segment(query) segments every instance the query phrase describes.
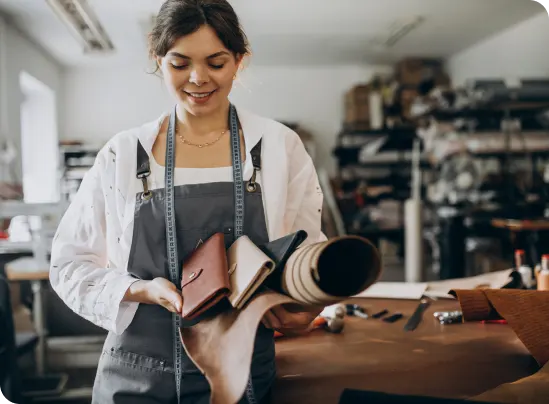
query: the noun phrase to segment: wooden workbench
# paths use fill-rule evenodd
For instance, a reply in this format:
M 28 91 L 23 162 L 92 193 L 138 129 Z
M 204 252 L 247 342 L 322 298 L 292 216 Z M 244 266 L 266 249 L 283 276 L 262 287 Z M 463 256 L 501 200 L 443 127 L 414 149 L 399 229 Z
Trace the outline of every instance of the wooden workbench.
M 277 356 L 278 378 L 273 399 L 274 404 L 320 404 L 337 404 L 342 391 L 346 388 L 392 393 L 451 398 L 461 398 L 473 396 L 500 385 L 535 373 L 539 369 L 526 349 L 507 325 L 475 323 L 440 325 L 433 315 L 434 311 L 447 311 L 460 309 L 456 301 L 435 301 L 425 314 L 421 325 L 413 332 L 403 332 L 404 325 L 419 302 L 411 301 L 360 299 L 352 301 L 375 312 L 387 308 L 390 313 L 401 311 L 405 317 L 392 325 L 376 319 L 345 318 L 345 328 L 342 334 L 330 334 L 321 330 L 317 330 L 308 335 L 295 338 L 282 338 L 277 341 Z

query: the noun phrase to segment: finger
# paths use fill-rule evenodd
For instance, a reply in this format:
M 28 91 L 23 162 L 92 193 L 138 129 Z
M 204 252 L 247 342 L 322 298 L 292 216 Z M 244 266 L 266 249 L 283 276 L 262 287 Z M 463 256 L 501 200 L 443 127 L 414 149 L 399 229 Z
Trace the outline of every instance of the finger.
M 270 325 L 270 328 L 275 329 L 281 328 L 282 327 L 282 323 L 281 322 L 277 317 L 272 311 L 267 312 L 265 316 L 266 322 L 267 320 Z
M 182 310 L 182 297 L 180 294 L 175 291 L 167 291 L 163 297 L 163 298 L 172 305 L 177 312 L 181 312 Z
M 288 322 L 290 322 L 290 317 L 289 319 L 290 314 L 281 306 L 276 306 L 271 309 L 271 313 L 272 317 L 277 324 L 277 328 L 280 328 L 285 327 Z
M 180 313 L 181 311 L 180 307 L 182 303 L 175 301 L 171 301 L 165 298 L 161 298 L 159 304 L 171 312 L 176 313 Z
M 271 329 L 272 329 L 272 327 L 268 320 L 265 318 L 264 317 L 261 321 L 261 323 L 266 327 L 264 328 Z
M 177 313 L 176 309 L 171 303 L 167 302 L 163 305 L 164 308 L 173 313 Z
M 309 315 L 306 313 L 286 313 L 284 318 L 283 327 L 295 329 L 306 329 L 311 322 Z

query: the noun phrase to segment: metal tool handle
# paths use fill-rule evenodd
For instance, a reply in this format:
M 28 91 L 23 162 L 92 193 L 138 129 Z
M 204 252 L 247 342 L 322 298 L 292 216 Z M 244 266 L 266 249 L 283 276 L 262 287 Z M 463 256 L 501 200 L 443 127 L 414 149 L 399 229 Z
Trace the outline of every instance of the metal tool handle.
M 421 321 L 422 319 L 423 314 L 428 307 L 430 306 L 430 302 L 428 300 L 424 299 L 423 299 L 417 307 L 413 314 L 405 325 L 404 328 L 405 331 L 411 331 L 415 330 Z

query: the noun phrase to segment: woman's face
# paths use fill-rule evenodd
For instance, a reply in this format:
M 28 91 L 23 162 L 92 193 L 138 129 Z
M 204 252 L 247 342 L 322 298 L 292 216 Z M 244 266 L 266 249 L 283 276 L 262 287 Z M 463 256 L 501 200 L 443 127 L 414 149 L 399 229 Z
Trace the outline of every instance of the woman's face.
M 178 39 L 173 46 L 167 53 L 165 57 L 158 57 L 157 61 L 161 69 L 167 87 L 170 92 L 188 112 L 196 116 L 202 116 L 207 115 L 217 110 L 226 103 L 233 84 L 234 77 L 237 72 L 242 57 L 235 58 L 234 54 L 226 48 L 217 36 L 214 30 L 209 25 L 204 25 L 198 31 Z

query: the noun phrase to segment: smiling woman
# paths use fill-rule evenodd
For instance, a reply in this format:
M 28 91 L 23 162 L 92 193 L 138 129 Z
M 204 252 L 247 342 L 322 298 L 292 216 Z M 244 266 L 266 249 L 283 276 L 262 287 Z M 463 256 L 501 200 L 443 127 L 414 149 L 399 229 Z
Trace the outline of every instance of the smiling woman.
M 156 59 L 159 68 L 162 72 L 169 92 L 181 100 L 187 110 L 196 115 L 207 114 L 219 108 L 221 103 L 227 98 L 243 58 L 250 53 L 248 41 L 236 15 L 227 1 L 206 1 L 200 6 L 200 2 L 171 0 L 164 3 L 158 15 L 155 26 L 150 35 L 150 57 Z
M 190 403 L 210 403 L 210 385 L 181 347 L 178 328 L 193 326 L 181 321 L 184 293 L 180 292 L 182 264 L 200 243 L 221 232 L 228 249 L 238 237 L 246 236 L 258 246 L 302 230 L 308 234 L 305 244 L 323 241 L 325 237 L 320 230 L 323 198 L 313 163 L 298 135 L 286 126 L 231 105 L 229 97 L 235 77 L 245 57 L 249 55 L 249 45 L 234 11 L 227 0 L 167 0 L 161 7 L 150 37 L 150 57 L 154 60 L 174 101 L 174 108 L 154 121 L 118 134 L 102 149 L 61 222 L 52 247 L 50 278 L 54 290 L 74 312 L 109 331 L 98 368 L 93 391 L 93 404 Z M 298 311 L 277 307 L 266 314 L 256 332 L 249 383 L 242 402 L 266 403 L 275 378 L 274 329 L 286 333 L 305 330 L 321 310 L 317 308 Z

